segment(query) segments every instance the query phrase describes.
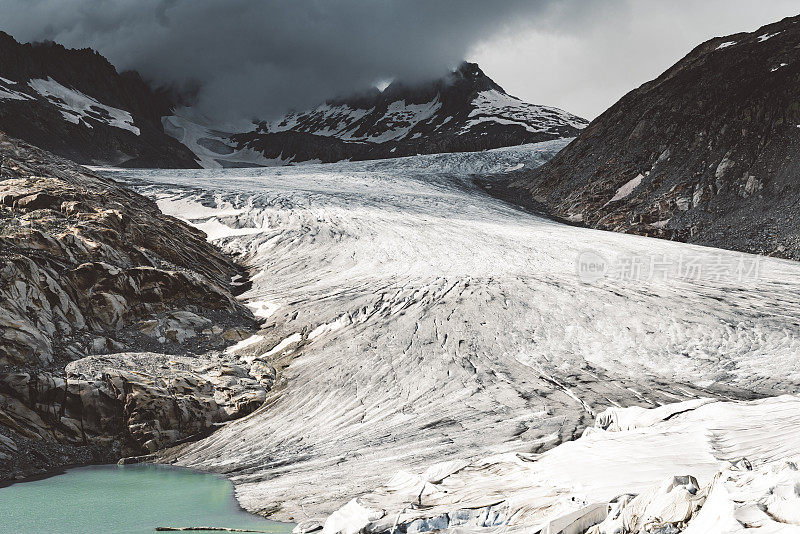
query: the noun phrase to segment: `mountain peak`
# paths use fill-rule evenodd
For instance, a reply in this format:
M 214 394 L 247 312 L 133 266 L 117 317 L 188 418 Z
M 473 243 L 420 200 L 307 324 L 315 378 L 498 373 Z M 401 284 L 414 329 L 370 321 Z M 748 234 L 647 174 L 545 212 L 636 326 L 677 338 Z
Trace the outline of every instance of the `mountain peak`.
M 447 92 L 459 92 L 464 94 L 464 98 L 475 92 L 490 90 L 495 90 L 505 93 L 503 89 L 483 72 L 477 63 L 472 63 L 464 61 L 457 68 L 438 78 L 426 81 L 410 83 L 400 80 L 395 80 L 382 91 L 382 99 L 388 101 L 404 98 L 410 99 L 415 102 L 428 101 L 438 93 Z
M 485 90 L 494 89 L 505 92 L 501 87 L 484 73 L 477 63 L 463 61 L 458 68 L 453 71 L 450 76 L 454 83 L 467 83 L 479 90 Z
M 406 83 L 402 80 L 395 80 L 381 92 L 376 89 L 345 98 L 332 99 L 312 109 L 292 112 L 277 121 L 259 124 L 255 131 L 233 135 L 220 135 L 209 128 L 195 126 L 185 117 L 170 117 L 168 131 L 174 132 L 206 165 L 213 166 L 260 162 L 264 165 L 313 160 L 326 162 L 347 159 L 374 159 L 428 153 L 474 151 L 575 136 L 589 122 L 556 108 L 529 104 L 509 95 L 474 63 L 465 62 L 443 77 L 425 82 Z

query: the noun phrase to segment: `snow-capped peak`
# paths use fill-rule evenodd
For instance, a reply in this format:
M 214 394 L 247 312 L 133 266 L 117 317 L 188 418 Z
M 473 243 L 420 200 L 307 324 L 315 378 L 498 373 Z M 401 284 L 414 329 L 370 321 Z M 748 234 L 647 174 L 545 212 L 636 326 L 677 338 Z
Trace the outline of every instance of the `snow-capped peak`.
M 255 131 L 220 136 L 202 137 L 187 144 L 207 165 L 230 165 L 236 153 L 247 153 L 247 158 L 237 163 L 254 162 L 253 153 L 258 153 L 265 164 L 284 162 L 356 160 L 384 158 L 427 153 L 473 151 L 527 143 L 572 137 L 589 122 L 557 108 L 530 104 L 508 94 L 482 71 L 477 64 L 465 62 L 457 69 L 440 78 L 426 83 L 408 84 L 395 80 L 381 91 L 376 89 L 365 95 L 328 101 L 308 110 L 290 112 L 279 120 L 260 123 Z M 216 146 L 211 155 L 207 153 L 212 144 Z

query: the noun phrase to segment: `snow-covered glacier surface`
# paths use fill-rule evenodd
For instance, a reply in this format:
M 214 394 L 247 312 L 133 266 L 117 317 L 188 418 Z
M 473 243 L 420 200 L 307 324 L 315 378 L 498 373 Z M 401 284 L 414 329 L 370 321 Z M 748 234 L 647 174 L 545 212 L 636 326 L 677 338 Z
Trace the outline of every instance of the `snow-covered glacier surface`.
M 685 513 L 684 525 L 702 519 L 734 530 L 761 524 L 761 532 L 790 531 L 800 480 L 792 457 L 800 453 L 800 373 L 800 265 L 792 262 L 563 225 L 517 209 L 485 194 L 472 184 L 473 177 L 525 172 L 565 144 L 561 141 L 469 154 L 448 154 L 366 162 L 272 168 L 187 171 L 124 171 L 113 173 L 156 199 L 163 211 L 188 220 L 251 268 L 252 287 L 241 296 L 265 322 L 262 331 L 233 348 L 243 361 L 266 360 L 279 369 L 279 380 L 263 408 L 199 441 L 166 452 L 163 460 L 229 475 L 244 508 L 308 526 L 318 521 L 330 532 L 384 531 L 417 532 L 445 528 L 550 528 L 551 532 L 582 532 L 606 516 L 609 500 L 631 492 L 641 496 L 620 498 L 601 532 L 614 532 L 613 521 Z

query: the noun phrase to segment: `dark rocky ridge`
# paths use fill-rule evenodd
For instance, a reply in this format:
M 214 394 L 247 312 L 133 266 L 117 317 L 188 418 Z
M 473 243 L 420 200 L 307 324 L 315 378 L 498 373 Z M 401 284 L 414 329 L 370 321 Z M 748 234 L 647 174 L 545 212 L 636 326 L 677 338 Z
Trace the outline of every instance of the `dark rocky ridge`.
M 791 17 L 751 32 L 716 38 L 703 43 L 659 77 L 630 92 L 595 120 L 569 145 L 548 163 L 533 171 L 516 175 L 502 184 L 494 183 L 489 191 L 503 198 L 547 211 L 554 216 L 596 228 L 647 235 L 743 251 L 800 259 L 800 179 L 800 17 Z M 632 191 L 612 202 L 626 183 Z
M 0 480 L 26 475 L 66 464 L 104 461 L 124 455 L 145 453 L 212 428 L 215 423 L 245 415 L 261 405 L 275 372 L 262 362 L 244 368 L 219 350 L 250 335 L 258 326 L 251 313 L 233 297 L 230 279 L 244 271 L 207 242 L 203 233 L 174 218 L 162 214 L 154 202 L 109 179 L 92 174 L 80 166 L 0 134 L 0 303 Z
M 91 49 L 73 50 L 54 43 L 20 44 L 7 34 L 0 31 L 0 76 L 6 80 L 0 79 L 0 130 L 81 164 L 114 165 L 132 167 L 198 168 L 194 154 L 164 132 L 160 117 L 171 114 L 172 102 L 167 92 L 153 91 L 134 71 L 119 73 L 103 56 Z M 30 80 L 51 78 L 63 86 L 87 95 L 104 105 L 129 112 L 141 135 L 110 125 L 103 120 L 103 114 L 85 120 L 91 127 L 81 121 L 77 124 L 66 120 L 56 105 L 57 101 L 39 94 L 29 84 Z M 3 98 L 3 91 L 21 94 L 21 98 Z
M 231 136 L 224 141 L 234 150 L 251 148 L 267 157 L 295 161 L 319 160 L 323 162 L 375 159 L 433 153 L 475 151 L 575 136 L 588 122 L 558 109 L 528 104 L 508 95 L 475 64 L 466 62 L 448 76 L 426 83 L 409 85 L 394 81 L 382 92 L 377 90 L 347 98 L 334 99 L 312 110 L 292 113 L 276 123 L 261 123 L 256 131 Z M 495 98 L 496 105 L 481 108 L 475 101 L 483 91 Z

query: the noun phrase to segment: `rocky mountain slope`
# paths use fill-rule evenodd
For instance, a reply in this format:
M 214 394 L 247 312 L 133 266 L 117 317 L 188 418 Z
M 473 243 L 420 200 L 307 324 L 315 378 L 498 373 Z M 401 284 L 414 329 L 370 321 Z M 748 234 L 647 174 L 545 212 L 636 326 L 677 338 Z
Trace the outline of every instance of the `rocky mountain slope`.
M 667 238 L 713 246 L 800 259 L 800 219 L 797 215 L 800 187 L 800 17 L 792 17 L 751 32 L 712 39 L 700 45 L 656 79 L 630 92 L 593 122 L 564 150 L 540 169 L 521 173 L 492 188 L 493 193 L 513 201 L 542 208 L 561 218 L 598 228 Z
M 427 83 L 410 85 L 394 82 L 384 89 L 349 98 L 332 100 L 310 110 L 294 112 L 275 122 L 257 124 L 253 130 L 245 133 L 227 134 L 198 124 L 181 115 L 164 118 L 165 129 L 194 151 L 205 166 L 242 166 L 246 164 L 271 165 L 313 160 L 323 162 L 375 159 L 430 153 L 475 151 L 569 137 L 574 137 L 588 122 L 557 108 L 528 104 L 510 95 L 481 71 L 477 64 L 463 63 L 458 69 L 443 78 Z
M 234 298 L 231 279 L 242 275 L 241 269 L 206 242 L 206 235 L 174 218 L 162 214 L 155 203 L 111 180 L 87 172 L 84 168 L 0 133 L 0 380 L 0 480 L 66 464 L 115 459 L 124 454 L 141 454 L 213 428 L 214 424 L 248 413 L 260 405 L 274 376 L 269 368 L 252 361 L 246 368 L 231 361 L 221 349 L 246 338 L 258 326 L 251 312 Z
M 171 114 L 172 104 L 165 94 L 153 92 L 135 72 L 120 73 L 104 58 L 91 49 L 71 50 L 54 43 L 20 44 L 7 34 L 0 32 L 0 129 L 8 134 L 82 164 L 115 165 L 131 167 L 167 167 L 190 168 L 198 167 L 194 155 L 164 132 L 160 117 Z

